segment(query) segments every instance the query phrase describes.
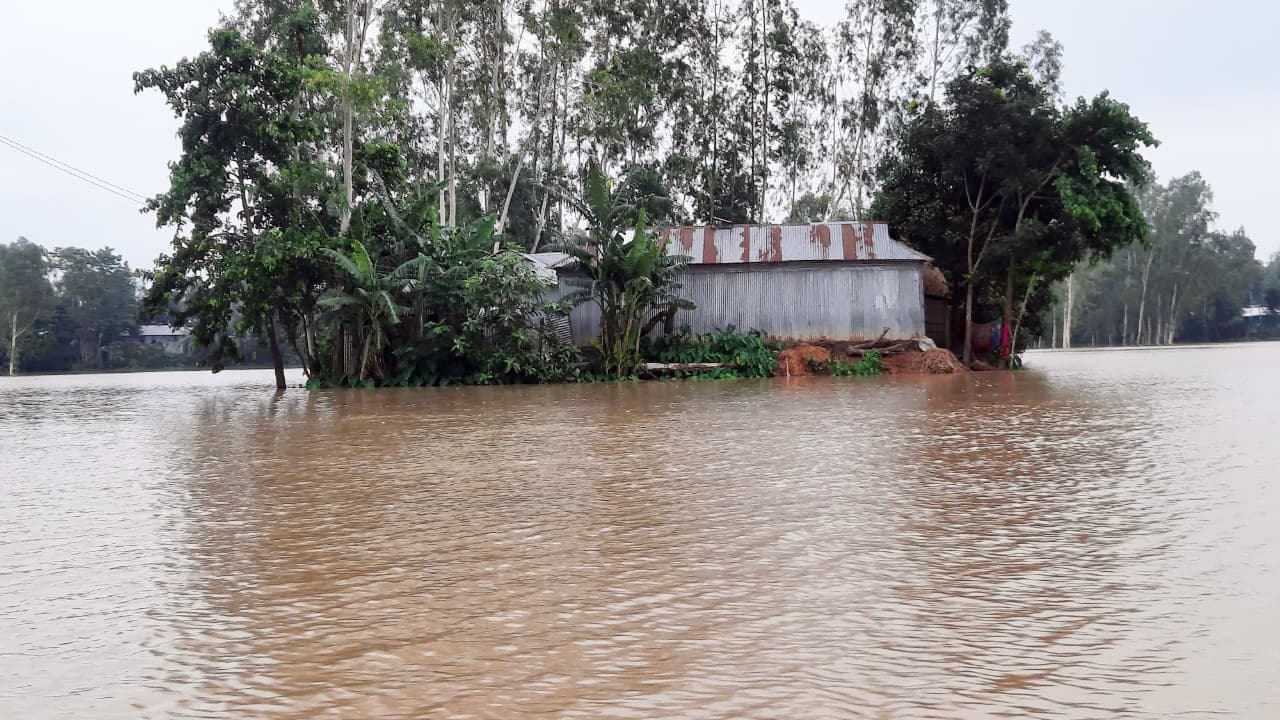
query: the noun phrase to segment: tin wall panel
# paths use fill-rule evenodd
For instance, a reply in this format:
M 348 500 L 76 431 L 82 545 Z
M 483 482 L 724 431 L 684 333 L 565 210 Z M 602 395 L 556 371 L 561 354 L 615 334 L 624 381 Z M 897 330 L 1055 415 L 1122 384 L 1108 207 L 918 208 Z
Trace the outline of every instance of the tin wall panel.
M 726 265 L 691 267 L 683 276 L 681 294 L 695 303 L 698 309 L 679 313 L 677 325 L 687 324 L 697 333 L 733 327 L 739 330 L 758 329 L 774 337 L 796 339 L 875 339 L 887 326 L 890 339 L 903 339 L 925 335 L 925 319 L 921 267 L 918 263 L 886 264 L 831 264 L 816 262 L 763 265 Z M 584 346 L 599 335 L 600 313 L 594 304 L 583 304 L 574 310 L 570 317 L 575 342 Z M 550 295 L 557 298 L 575 290 L 563 273 L 558 287 Z

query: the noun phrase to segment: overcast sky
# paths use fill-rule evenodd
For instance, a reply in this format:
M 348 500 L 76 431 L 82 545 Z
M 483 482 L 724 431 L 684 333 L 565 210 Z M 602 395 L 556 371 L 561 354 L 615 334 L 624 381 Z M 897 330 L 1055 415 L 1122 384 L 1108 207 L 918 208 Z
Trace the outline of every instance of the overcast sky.
M 1047 29 L 1066 46 L 1064 82 L 1069 98 L 1109 90 L 1149 123 L 1163 145 L 1149 155 L 1161 180 L 1198 169 L 1214 187 L 1220 227 L 1246 227 L 1264 260 L 1280 248 L 1280 213 L 1274 212 L 1276 167 L 1280 167 L 1280 145 L 1273 127 L 1280 116 L 1280 90 L 1273 48 L 1280 6 L 1267 0 L 1072 0 L 1011 0 L 1016 47 L 1028 42 L 1040 28 Z M 176 121 L 155 92 L 133 96 L 132 71 L 173 62 L 201 51 L 206 30 L 232 0 L 69 0 L 12 3 L 5 9 L 6 31 L 0 50 L 0 134 L 148 197 L 166 188 L 167 162 L 177 156 Z M 135 205 L 0 145 L 0 241 L 25 236 L 46 246 L 116 247 L 134 267 L 145 267 L 168 246 L 171 231 L 155 229 L 152 217 L 138 213 Z M 831 23 L 841 15 L 841 0 L 796 0 L 805 17 Z

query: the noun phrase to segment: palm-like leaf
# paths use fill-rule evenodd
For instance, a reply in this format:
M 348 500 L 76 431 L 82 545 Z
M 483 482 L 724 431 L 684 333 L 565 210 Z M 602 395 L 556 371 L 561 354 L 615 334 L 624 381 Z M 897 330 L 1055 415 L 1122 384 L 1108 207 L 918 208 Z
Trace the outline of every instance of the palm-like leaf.
M 354 259 L 339 250 L 331 248 L 322 248 L 320 251 L 329 257 L 345 272 L 354 279 L 361 276 L 360 268 Z
M 317 304 L 323 307 L 330 308 L 338 308 L 364 305 L 362 300 L 349 295 L 340 295 L 336 296 L 332 296 L 320 299 Z

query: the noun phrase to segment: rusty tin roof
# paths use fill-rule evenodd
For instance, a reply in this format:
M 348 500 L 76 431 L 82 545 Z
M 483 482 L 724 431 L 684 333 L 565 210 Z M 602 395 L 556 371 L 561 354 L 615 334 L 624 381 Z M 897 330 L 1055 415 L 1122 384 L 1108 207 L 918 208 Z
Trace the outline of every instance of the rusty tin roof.
M 887 223 L 840 221 L 806 224 L 776 225 L 741 225 L 726 227 L 673 227 L 659 232 L 659 242 L 663 244 L 668 254 L 691 256 L 691 264 L 718 264 L 802 261 L 928 261 L 928 257 L 891 238 Z

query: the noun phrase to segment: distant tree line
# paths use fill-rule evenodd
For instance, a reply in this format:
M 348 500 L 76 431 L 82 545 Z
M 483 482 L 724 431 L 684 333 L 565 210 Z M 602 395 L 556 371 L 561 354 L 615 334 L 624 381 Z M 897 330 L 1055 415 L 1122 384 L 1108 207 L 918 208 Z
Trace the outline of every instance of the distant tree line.
M 75 370 L 153 369 L 192 366 L 201 356 L 195 348 L 146 345 L 139 342 L 139 283 L 135 273 L 110 247 L 92 251 L 76 247 L 45 248 L 23 237 L 11 243 L 0 243 L 0 361 L 3 371 L 11 375 L 21 372 L 63 372 Z M 252 341 L 244 350 L 253 357 Z
M 1039 342 L 1044 345 L 1164 345 L 1179 342 L 1211 342 L 1277 335 L 1275 324 L 1259 317 L 1251 326 L 1241 314 L 1245 306 L 1271 307 L 1280 312 L 1280 254 L 1265 265 L 1256 258 L 1256 247 L 1243 228 L 1228 232 L 1217 228 L 1211 189 L 1201 174 L 1194 172 L 1145 189 L 1137 196 L 1152 231 L 1146 239 L 1122 247 L 1108 257 L 1083 265 L 1069 280 L 1053 288 L 1053 304 L 1046 308 Z
M 0 333 L 5 341 L 0 351 L 10 375 L 18 371 L 63 371 L 75 368 L 106 368 L 111 362 L 111 351 L 122 338 L 136 334 L 138 297 L 134 276 L 127 264 L 109 248 L 93 251 L 75 247 L 63 247 L 47 250 L 23 237 L 12 243 L 0 243 L 0 309 L 5 321 Z
M 1110 257 L 1118 248 L 1144 243 L 1149 229 L 1133 191 L 1149 184 L 1150 170 L 1141 150 L 1156 144 L 1147 127 L 1107 93 L 1069 103 L 1059 101 L 1060 47 L 1045 35 L 1020 54 L 1002 52 L 950 81 L 938 102 L 908 111 L 889 151 L 879 165 L 879 186 L 874 208 L 908 242 L 932 257 L 954 290 L 953 303 L 963 310 L 963 360 L 973 360 L 973 323 L 998 321 L 1003 329 L 1000 356 L 1009 363 L 1018 346 L 1041 334 L 1042 312 L 1052 300 L 1051 289 L 1087 260 Z

